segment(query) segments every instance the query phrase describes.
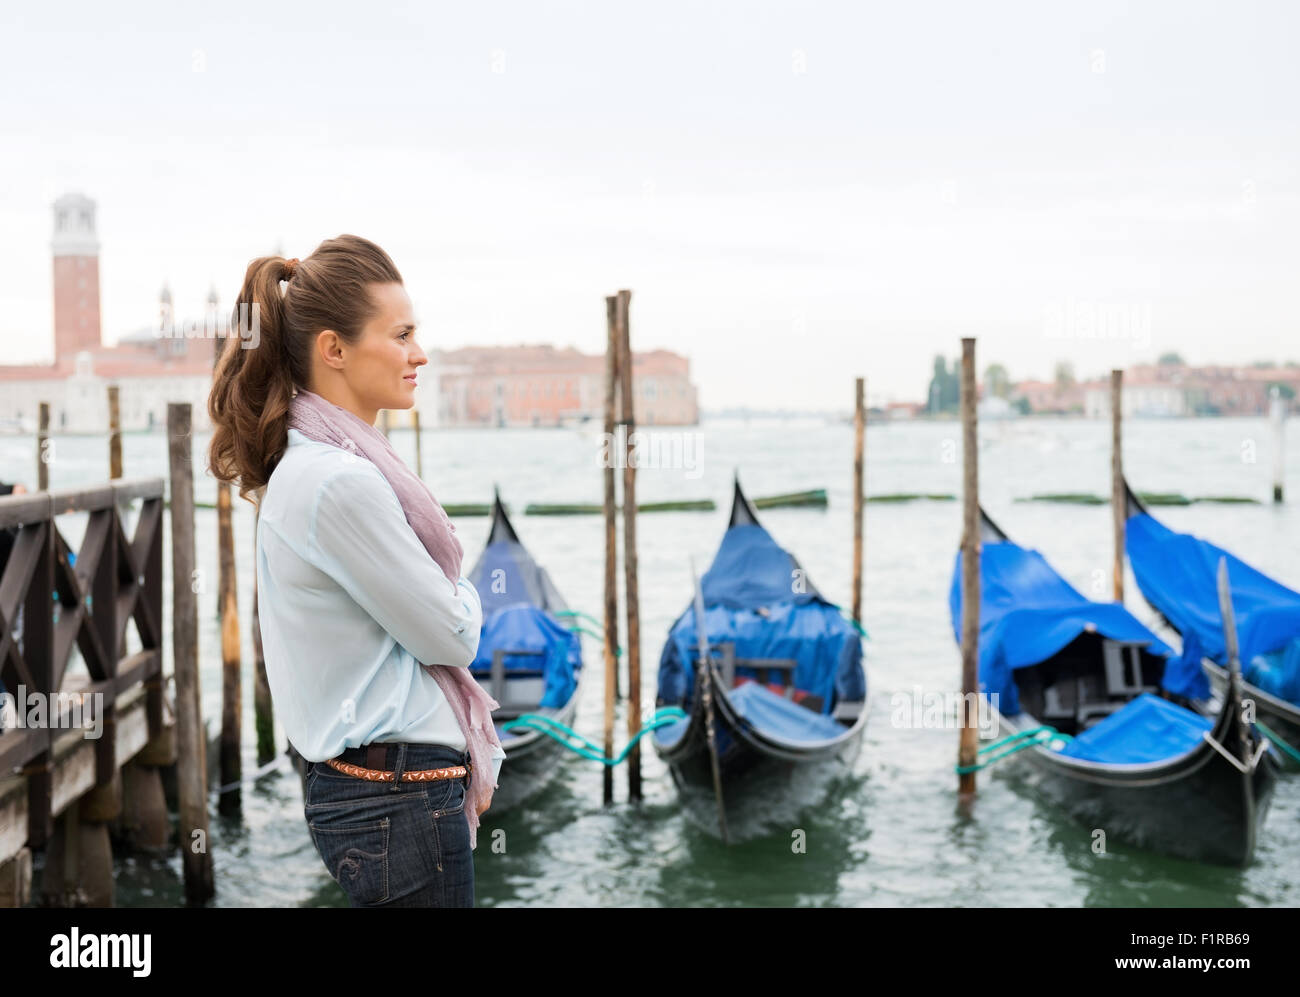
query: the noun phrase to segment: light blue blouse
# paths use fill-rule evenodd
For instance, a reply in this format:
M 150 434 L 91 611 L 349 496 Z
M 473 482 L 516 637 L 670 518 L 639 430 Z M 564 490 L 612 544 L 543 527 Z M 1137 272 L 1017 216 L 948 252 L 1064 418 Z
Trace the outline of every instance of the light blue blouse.
M 468 667 L 477 653 L 483 616 L 479 594 L 463 575 L 454 586 L 411 529 L 392 486 L 372 462 L 289 429 L 287 450 L 272 474 L 262 498 L 256 538 L 256 562 L 260 624 L 266 672 L 277 715 L 291 744 L 309 761 L 324 761 L 349 748 L 379 740 L 443 744 L 463 752 L 466 741 L 438 684 L 418 663 Z

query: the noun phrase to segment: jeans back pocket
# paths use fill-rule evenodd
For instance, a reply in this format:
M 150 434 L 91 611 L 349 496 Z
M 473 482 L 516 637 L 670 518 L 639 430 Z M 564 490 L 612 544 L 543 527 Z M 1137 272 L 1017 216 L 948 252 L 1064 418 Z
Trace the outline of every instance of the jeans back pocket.
M 320 817 L 308 820 L 308 826 L 315 846 L 330 874 L 343 889 L 353 906 L 383 903 L 389 899 L 388 853 L 391 819 L 386 817 L 361 823 L 327 823 Z

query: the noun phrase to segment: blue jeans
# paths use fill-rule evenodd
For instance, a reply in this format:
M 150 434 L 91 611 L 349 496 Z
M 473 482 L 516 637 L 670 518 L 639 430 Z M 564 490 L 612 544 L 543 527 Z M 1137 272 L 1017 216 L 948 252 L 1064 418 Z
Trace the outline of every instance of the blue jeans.
M 347 775 L 323 763 L 313 762 L 308 767 L 304 813 L 313 842 L 331 876 L 341 885 L 351 906 L 474 907 L 474 866 L 465 807 L 465 779 L 447 779 L 428 782 L 400 782 L 400 772 L 465 764 L 469 754 L 441 745 L 399 743 L 389 748 L 397 781 L 373 782 Z

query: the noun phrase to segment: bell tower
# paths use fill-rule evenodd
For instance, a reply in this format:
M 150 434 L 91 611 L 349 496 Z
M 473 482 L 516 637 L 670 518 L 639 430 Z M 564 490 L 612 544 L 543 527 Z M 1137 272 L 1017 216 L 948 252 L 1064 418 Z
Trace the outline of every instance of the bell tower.
M 81 350 L 98 351 L 101 347 L 99 251 L 95 222 L 95 202 L 82 194 L 68 193 L 53 202 L 54 226 L 51 248 L 53 253 L 55 364 L 71 362 Z

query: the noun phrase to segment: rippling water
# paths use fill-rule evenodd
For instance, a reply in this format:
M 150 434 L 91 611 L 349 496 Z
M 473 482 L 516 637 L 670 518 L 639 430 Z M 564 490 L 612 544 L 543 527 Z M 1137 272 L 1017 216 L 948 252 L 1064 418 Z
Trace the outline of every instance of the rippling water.
M 805 854 L 782 835 L 727 849 L 682 816 L 669 775 L 648 747 L 643 756 L 646 800 L 627 805 L 625 772 L 618 769 L 616 805 L 602 807 L 601 766 L 573 757 L 542 796 L 497 820 L 487 813 L 475 864 L 479 905 L 1137 905 L 1300 905 L 1300 776 L 1280 780 L 1251 867 L 1228 869 L 1160 857 L 1112 842 L 1104 856 L 1092 853 L 1090 832 L 1035 798 L 1017 777 L 1015 759 L 980 777 L 980 795 L 971 817 L 960 816 L 955 805 L 957 731 L 891 727 L 891 695 L 957 689 L 961 665 L 948 620 L 947 592 L 960 530 L 960 502 L 920 502 L 866 507 L 864 610 L 868 675 L 873 698 L 864 745 L 852 777 L 803 821 Z M 693 429 L 686 467 L 640 471 L 638 499 L 714 498 L 717 511 L 644 514 L 638 521 L 644 701 L 653 702 L 656 665 L 668 627 L 687 604 L 691 589 L 688 556 L 705 569 L 726 527 L 733 469 L 751 497 L 824 486 L 831 500 L 828 510 L 768 509 L 761 518 L 775 538 L 794 553 L 827 598 L 847 605 L 851 582 L 852 427 L 818 421 L 717 421 Z M 603 531 L 601 517 L 527 517 L 521 511 L 529 502 L 600 502 L 597 430 L 454 430 L 423 435 L 425 477 L 443 503 L 488 502 L 497 482 L 522 538 L 576 610 L 602 615 Z M 981 430 L 981 492 L 990 515 L 1021 544 L 1038 548 L 1081 592 L 1107 597 L 1111 549 L 1109 507 L 1016 503 L 1035 492 L 1109 492 L 1109 423 L 1035 419 L 984 424 Z M 307 837 L 298 777 L 286 768 L 245 787 L 243 818 L 211 817 L 218 906 L 346 905 Z M 1236 494 L 1269 499 L 1272 441 L 1264 419 L 1132 421 L 1126 424 L 1125 467 L 1136 489 L 1197 495 Z M 1169 526 L 1207 536 L 1293 587 L 1300 587 L 1300 432 L 1291 427 L 1287 505 L 1162 507 L 1157 513 Z M 960 430 L 954 422 L 871 425 L 867 435 L 867 491 L 961 493 Z M 198 565 L 214 583 L 200 601 L 203 713 L 213 734 L 220 725 L 220 654 L 215 602 L 215 512 L 197 511 Z M 128 907 L 181 903 L 180 860 L 120 859 L 117 903 Z M 245 772 L 254 771 L 251 671 L 252 511 L 238 501 L 235 524 L 244 644 Z M 100 439 L 58 437 L 51 478 L 56 489 L 107 478 L 107 445 Z M 166 475 L 166 437 L 156 434 L 124 437 L 127 476 Z M 0 437 L 0 474 L 9 479 L 34 466 L 34 440 Z M 601 738 L 603 698 L 599 673 L 589 685 L 575 726 L 594 741 Z M 467 568 L 483 547 L 486 518 L 459 518 Z M 1129 574 L 1127 604 L 1141 619 L 1153 622 Z M 603 672 L 598 643 L 584 637 L 585 662 Z M 396 430 L 393 444 L 413 464 L 411 434 Z M 67 516 L 60 524 L 75 548 L 82 526 Z M 201 475 L 196 498 L 212 501 L 215 484 Z M 497 828 L 505 830 L 503 854 L 488 847 Z M 195 439 L 196 467 L 202 467 L 207 438 Z

